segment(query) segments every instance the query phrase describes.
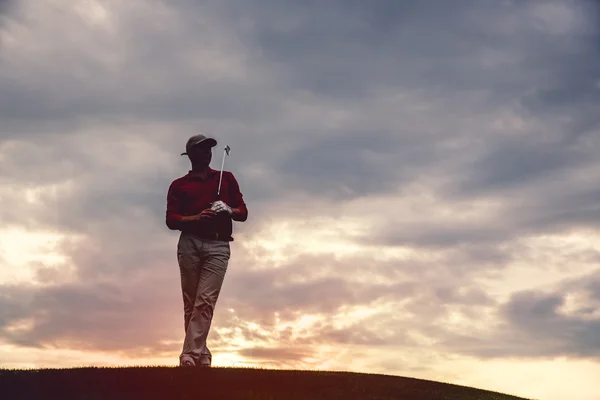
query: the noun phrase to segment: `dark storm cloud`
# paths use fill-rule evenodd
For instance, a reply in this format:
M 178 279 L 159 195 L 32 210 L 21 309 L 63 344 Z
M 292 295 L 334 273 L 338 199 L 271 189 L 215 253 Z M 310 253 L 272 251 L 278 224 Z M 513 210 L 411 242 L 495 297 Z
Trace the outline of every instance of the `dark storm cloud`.
M 529 143 L 521 138 L 498 144 L 495 148 L 490 148 L 489 153 L 485 154 L 472 165 L 473 176 L 465 184 L 465 190 L 490 191 L 507 190 L 526 185 L 545 179 L 551 178 L 566 169 L 574 168 L 588 164 L 594 158 L 584 152 L 570 149 L 560 142 L 551 144 L 537 143 Z
M 260 52 L 286 78 L 286 82 L 301 90 L 308 90 L 323 96 L 347 100 L 367 98 L 374 89 L 391 86 L 399 90 L 415 88 L 436 97 L 448 97 L 454 91 L 482 90 L 490 96 L 483 102 L 489 107 L 521 100 L 536 112 L 545 108 L 548 101 L 556 104 L 562 93 L 567 93 L 573 100 L 596 95 L 588 84 L 598 77 L 598 57 L 587 51 L 595 47 L 594 20 L 574 21 L 583 27 L 563 35 L 551 33 L 553 21 L 541 21 L 532 10 L 543 3 L 481 1 L 425 2 L 399 2 L 383 0 L 366 3 L 355 1 L 311 2 L 310 8 L 303 2 L 256 1 L 248 11 L 256 23 L 253 37 Z M 596 8 L 593 2 L 583 1 L 568 4 L 574 9 L 593 16 Z M 231 11 L 241 22 L 249 16 Z M 572 64 L 573 57 L 581 59 L 582 63 Z
M 108 117 L 123 115 L 142 117 L 136 111 L 148 112 L 156 118 L 169 118 L 161 112 L 173 112 L 173 118 L 208 118 L 215 120 L 230 118 L 256 122 L 256 117 L 274 120 L 277 125 L 282 125 L 281 98 L 310 86 L 290 84 L 294 82 L 285 72 L 303 75 L 300 80 L 314 82 L 319 96 L 327 97 L 328 86 L 321 84 L 317 68 L 308 68 L 294 59 L 289 62 L 281 62 L 297 56 L 299 61 L 318 60 L 315 65 L 324 66 L 330 61 L 336 65 L 335 71 L 348 76 L 340 83 L 375 88 L 380 86 L 401 88 L 405 82 L 419 83 L 421 90 L 433 97 L 448 98 L 448 93 L 440 92 L 440 86 L 428 76 L 422 76 L 424 69 L 420 66 L 409 71 L 397 67 L 437 55 L 431 68 L 455 68 L 452 75 L 432 73 L 448 85 L 456 83 L 452 76 L 475 78 L 478 73 L 493 74 L 494 78 L 503 79 L 504 74 L 486 70 L 477 61 L 453 67 L 451 60 L 463 60 L 466 54 L 477 54 L 492 44 L 513 43 L 518 32 L 510 36 L 494 26 L 486 37 L 479 16 L 498 11 L 497 20 L 511 18 L 519 22 L 521 9 L 514 5 L 498 5 L 494 3 L 466 2 L 443 6 L 432 4 L 399 6 L 394 2 L 378 2 L 369 7 L 356 3 L 314 3 L 312 7 L 291 3 L 285 7 L 259 0 L 247 14 L 215 4 L 199 7 L 184 3 L 190 10 L 178 9 L 175 15 L 180 23 L 167 32 L 154 30 L 150 25 L 129 27 L 128 44 L 144 39 L 145 47 L 134 46 L 125 55 L 126 64 L 119 76 L 105 74 L 79 88 L 86 88 L 85 94 L 93 101 L 103 100 L 105 104 L 92 103 L 89 109 Z M 338 139 L 326 138 L 320 143 L 307 138 L 307 147 L 294 149 L 267 167 L 279 172 L 268 178 L 320 196 L 334 195 L 338 199 L 388 191 L 416 177 L 419 163 L 433 165 L 440 155 L 430 141 L 435 137 L 416 138 L 408 147 L 397 137 L 411 137 L 411 126 L 399 131 L 391 127 L 389 121 L 372 121 L 375 125 L 370 129 L 348 131 L 344 125 Z M 246 33 L 248 52 L 247 66 L 251 72 L 262 67 L 264 71 L 282 70 L 282 74 L 273 74 L 265 81 L 264 73 L 232 81 L 212 80 L 209 75 L 197 74 L 184 65 L 181 54 L 195 29 L 212 31 L 210 26 L 199 28 L 195 18 L 212 14 L 241 21 L 254 20 L 254 24 L 233 24 L 232 29 Z M 492 155 L 489 161 L 484 157 L 471 168 L 483 174 L 468 181 L 477 188 L 511 174 Z M 149 93 L 137 80 L 136 66 L 146 59 L 153 59 L 152 69 L 161 72 L 155 76 L 157 93 Z M 262 200 L 268 198 L 265 189 L 273 190 L 272 197 L 285 191 L 252 179 L 247 184 L 249 193 Z M 86 106 L 86 97 L 75 96 L 62 110 L 51 110 L 52 116 L 72 111 L 78 118 L 88 113 L 76 107 Z M 19 106 L 17 93 L 29 93 L 20 87 L 13 87 L 10 104 L 20 109 L 31 109 L 40 97 L 23 100 L 29 107 Z M 512 67 L 535 70 L 539 67 L 534 57 Z M 429 24 L 415 23 L 421 17 L 455 35 L 432 31 Z M 346 97 L 339 98 L 339 105 L 361 110 Z M 509 95 L 517 99 L 525 94 L 526 88 L 515 88 Z M 323 128 L 316 125 L 311 132 L 312 137 L 327 134 Z M 374 164 L 365 161 L 366 154 L 388 161 Z M 239 152 L 240 162 L 253 161 L 256 151 L 250 156 Z M 544 49 L 551 59 L 562 56 L 559 50 Z M 479 85 L 488 91 L 495 80 L 484 79 Z M 285 127 L 281 133 L 303 135 L 302 131 Z M 55 107 L 60 101 L 42 98 L 42 104 Z M 368 91 L 357 98 L 366 104 L 372 95 Z M 378 74 L 377 65 L 386 65 L 390 73 Z M 386 58 L 379 58 L 372 43 L 377 43 Z M 356 47 L 356 52 L 344 53 L 343 44 Z M 468 4 L 474 7 L 464 16 L 459 9 Z M 174 56 L 155 57 L 161 48 Z M 545 37 L 538 33 L 531 41 L 532 46 Z M 380 144 L 364 144 L 369 135 Z M 541 163 L 554 154 L 540 153 Z M 419 37 L 418 45 L 413 48 L 408 41 Z M 256 132 L 257 128 L 246 124 L 247 132 Z M 504 100 L 491 98 L 490 106 Z M 241 99 L 246 99 L 239 108 L 234 104 Z M 224 54 L 236 50 L 223 47 Z M 103 80 L 111 83 L 107 86 L 97 83 Z M 36 116 L 44 116 L 43 112 L 33 111 Z M 120 199 L 129 200 L 129 196 L 119 195 Z M 225 104 L 218 103 L 224 95 Z M 14 109 L 9 115 L 19 115 Z M 508 50 L 523 51 L 519 47 Z M 546 67 L 555 70 L 549 62 Z M 188 76 L 195 85 L 189 85 Z M 260 96 L 254 95 L 260 87 Z M 422 29 L 430 34 L 421 35 Z M 505 154 L 498 152 L 498 159 Z M 335 15 L 335 23 L 329 23 Z M 79 54 L 84 58 L 90 54 Z M 268 102 L 256 109 L 264 101 Z
M 321 95 L 347 99 L 364 97 L 371 90 L 380 86 L 415 87 L 446 85 L 471 85 L 475 82 L 483 83 L 485 72 L 481 71 L 467 80 L 462 69 L 469 66 L 467 57 L 489 44 L 477 17 L 502 11 L 500 19 L 516 9 L 491 2 L 463 1 L 455 2 L 410 2 L 376 1 L 366 4 L 355 1 L 312 2 L 309 8 L 302 2 L 279 3 L 271 1 L 256 1 L 256 6 L 248 10 L 259 23 L 255 33 L 257 45 L 267 58 L 280 66 L 280 71 L 295 87 L 312 91 Z

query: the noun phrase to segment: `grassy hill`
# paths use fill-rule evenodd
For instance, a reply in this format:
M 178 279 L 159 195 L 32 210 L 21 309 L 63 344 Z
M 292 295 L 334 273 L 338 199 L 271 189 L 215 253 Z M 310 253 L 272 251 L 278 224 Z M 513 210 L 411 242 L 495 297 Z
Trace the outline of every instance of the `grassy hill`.
M 24 370 L 0 370 L 0 392 L 3 399 L 11 400 L 24 399 L 32 400 L 51 399 L 62 400 L 79 399 L 84 400 L 181 399 L 198 400 L 202 399 L 287 400 L 332 400 L 336 399 L 353 400 L 389 400 L 393 399 L 414 400 L 524 400 L 518 397 L 466 387 L 430 381 L 393 376 L 356 373 L 276 370 L 240 368 L 185 369 L 172 367 L 92 368 Z

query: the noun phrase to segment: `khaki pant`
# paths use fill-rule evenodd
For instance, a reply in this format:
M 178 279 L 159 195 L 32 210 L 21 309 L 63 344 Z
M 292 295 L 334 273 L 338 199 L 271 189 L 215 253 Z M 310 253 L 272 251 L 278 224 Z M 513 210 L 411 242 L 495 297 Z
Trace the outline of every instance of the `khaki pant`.
M 181 277 L 181 285 L 183 297 L 185 338 L 180 359 L 180 364 L 187 360 L 191 361 L 195 364 L 212 364 L 212 355 L 206 344 L 206 340 L 210 329 L 212 318 L 226 272 L 230 255 L 230 242 L 203 239 L 187 233 L 182 233 L 178 241 L 177 254 Z

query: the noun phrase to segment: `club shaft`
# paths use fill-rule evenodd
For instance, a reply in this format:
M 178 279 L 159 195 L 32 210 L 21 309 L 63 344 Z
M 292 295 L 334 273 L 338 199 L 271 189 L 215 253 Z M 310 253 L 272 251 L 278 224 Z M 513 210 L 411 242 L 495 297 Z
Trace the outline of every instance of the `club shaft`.
M 224 164 L 226 155 L 226 150 L 224 150 L 223 158 L 222 160 L 222 164 L 221 168 L 219 181 L 217 195 L 218 196 L 220 195 L 220 191 L 222 179 L 223 172 L 224 168 Z

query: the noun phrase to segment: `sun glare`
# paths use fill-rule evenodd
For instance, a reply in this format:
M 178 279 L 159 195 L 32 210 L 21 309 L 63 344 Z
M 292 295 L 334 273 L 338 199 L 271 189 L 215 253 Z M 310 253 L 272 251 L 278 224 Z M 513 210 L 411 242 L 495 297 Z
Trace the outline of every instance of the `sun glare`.
M 275 268 L 283 266 L 289 260 L 302 255 L 332 255 L 336 260 L 354 256 L 363 252 L 364 248 L 353 241 L 352 236 L 359 234 L 362 230 L 359 222 L 352 220 L 347 220 L 320 218 L 308 221 L 288 219 L 289 220 L 273 222 L 255 234 L 254 238 L 243 244 L 245 248 L 274 264 Z M 388 252 L 388 257 L 392 254 Z
M 62 280 L 71 278 L 75 267 L 68 265 L 68 257 L 60 249 L 61 244 L 66 240 L 76 240 L 59 233 L 45 231 L 33 232 L 20 228 L 5 228 L 0 230 L 0 277 L 0 281 L 16 284 L 43 284 L 37 280 L 39 270 L 47 268 L 56 270 L 55 277 Z

